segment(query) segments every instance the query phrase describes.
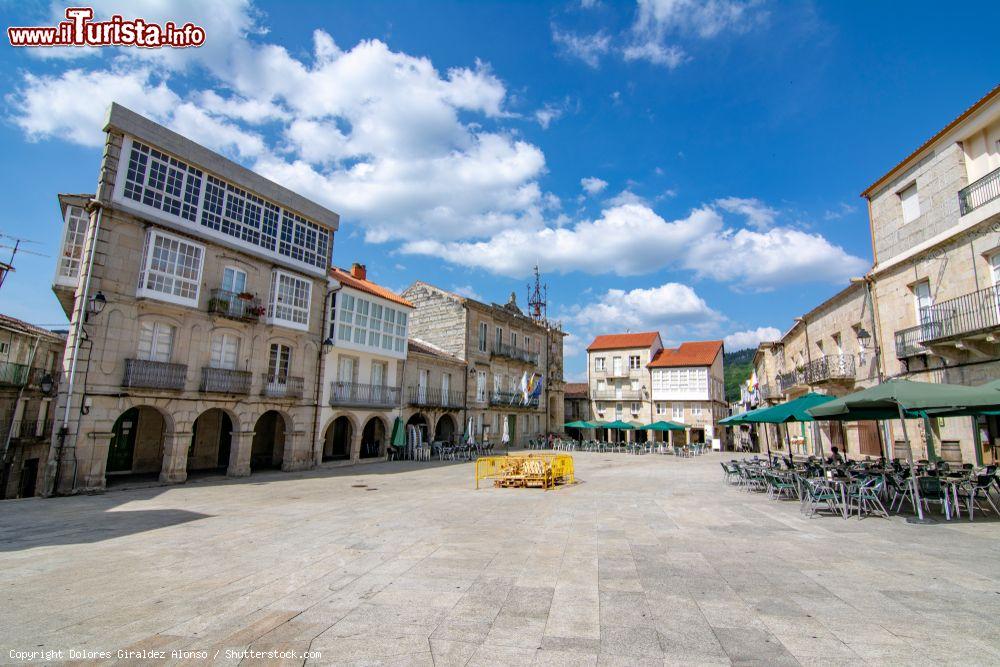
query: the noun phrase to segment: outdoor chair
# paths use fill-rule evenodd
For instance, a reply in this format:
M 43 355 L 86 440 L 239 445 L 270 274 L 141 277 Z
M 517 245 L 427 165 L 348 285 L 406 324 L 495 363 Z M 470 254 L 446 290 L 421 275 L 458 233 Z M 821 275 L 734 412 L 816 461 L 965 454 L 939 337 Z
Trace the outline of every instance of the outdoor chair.
M 735 485 L 739 483 L 739 470 L 734 465 L 723 462 L 720 462 L 720 465 L 724 471 L 724 483 L 728 485 Z
M 986 475 L 978 475 L 975 480 L 959 486 L 957 491 L 960 498 L 964 498 L 969 515 L 970 521 L 974 520 L 974 511 L 977 506 L 982 511 L 984 511 L 983 506 L 978 503 L 980 499 L 985 500 L 992 508 L 994 513 L 1000 516 L 1000 513 L 989 492 L 993 482 L 993 477 Z
M 802 512 L 808 511 L 810 518 L 825 509 L 835 514 L 841 514 L 839 494 L 823 479 L 819 478 L 804 478 L 800 480 L 804 494 L 803 499 Z
M 947 520 L 951 520 L 951 507 L 949 499 L 949 495 L 938 477 L 925 476 L 917 477 L 921 501 L 925 510 L 929 511 L 929 504 L 934 503 L 939 504 L 942 508 Z
M 789 480 L 773 473 L 762 473 L 767 484 L 768 496 L 772 499 L 781 499 L 784 495 L 789 498 L 793 498 L 797 496 L 797 488 L 796 484 Z
M 859 520 L 863 512 L 868 513 L 876 513 L 888 519 L 889 514 L 882 502 L 881 497 L 886 482 L 884 477 L 880 475 L 873 475 L 860 480 L 848 489 L 848 513 L 850 514 L 852 508 L 856 509 Z
M 912 487 L 908 478 L 900 474 L 895 474 L 891 473 L 886 475 L 887 485 L 887 493 L 892 492 L 892 497 L 890 500 L 889 510 L 898 512 L 902 510 L 902 504 L 904 500 L 908 502 L 915 512 L 915 504 L 913 498 Z

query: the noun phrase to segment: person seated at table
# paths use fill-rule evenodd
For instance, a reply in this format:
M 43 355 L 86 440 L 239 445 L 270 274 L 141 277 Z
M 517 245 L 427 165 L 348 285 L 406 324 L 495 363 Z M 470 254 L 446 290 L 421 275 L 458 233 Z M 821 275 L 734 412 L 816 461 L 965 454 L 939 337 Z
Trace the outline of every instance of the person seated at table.
M 831 456 L 827 458 L 826 462 L 832 465 L 836 465 L 843 464 L 845 461 L 844 456 L 840 452 L 838 446 L 832 446 L 831 449 Z

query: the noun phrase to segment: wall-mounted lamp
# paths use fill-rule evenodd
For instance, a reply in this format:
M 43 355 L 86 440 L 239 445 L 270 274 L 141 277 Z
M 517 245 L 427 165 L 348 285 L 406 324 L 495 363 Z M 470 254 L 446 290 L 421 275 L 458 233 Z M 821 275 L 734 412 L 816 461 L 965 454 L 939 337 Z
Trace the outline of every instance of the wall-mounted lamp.
M 54 382 L 51 374 L 46 374 L 39 380 L 39 387 L 42 392 L 47 395 L 51 394 L 54 387 Z
M 872 344 L 872 337 L 870 333 L 862 327 L 857 330 L 856 335 L 859 345 L 863 349 L 869 349 Z
M 96 316 L 103 311 L 107 304 L 107 300 L 103 292 L 99 291 L 88 300 L 85 315 L 85 321 L 89 321 L 91 317 Z

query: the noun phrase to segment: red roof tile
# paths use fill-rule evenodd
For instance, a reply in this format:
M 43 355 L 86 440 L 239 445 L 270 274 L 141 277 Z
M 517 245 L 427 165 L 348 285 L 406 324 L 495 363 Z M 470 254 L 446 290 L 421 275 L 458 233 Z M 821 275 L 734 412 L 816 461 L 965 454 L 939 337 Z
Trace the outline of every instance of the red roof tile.
M 640 333 L 634 333 L 603 335 L 598 335 L 586 350 L 590 351 L 639 348 L 650 348 L 659 338 L 658 332 L 642 332 Z
M 360 279 L 353 276 L 349 270 L 334 267 L 330 269 L 330 275 L 335 279 L 345 285 L 354 289 L 368 293 L 407 307 L 413 308 L 413 304 L 397 294 L 383 287 L 365 279 Z
M 710 366 L 723 348 L 723 340 L 710 341 L 686 342 L 681 344 L 678 348 L 666 349 L 661 350 L 647 366 L 650 367 Z

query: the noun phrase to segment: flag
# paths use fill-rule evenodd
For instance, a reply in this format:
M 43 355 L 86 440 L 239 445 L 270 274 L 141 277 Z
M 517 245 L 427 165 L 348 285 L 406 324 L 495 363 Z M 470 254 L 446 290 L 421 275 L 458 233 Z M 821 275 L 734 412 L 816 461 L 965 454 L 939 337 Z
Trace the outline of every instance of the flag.
M 529 395 L 529 376 L 526 370 L 522 375 L 520 383 L 520 392 L 522 396 L 522 404 L 527 404 Z
M 530 398 L 535 399 L 540 399 L 542 389 L 543 385 L 543 376 L 540 374 L 533 374 L 533 385 L 531 389 Z

